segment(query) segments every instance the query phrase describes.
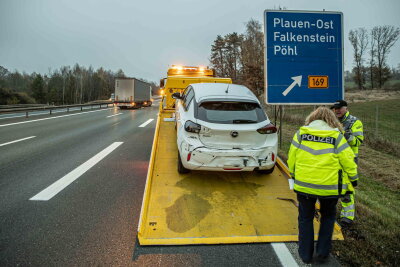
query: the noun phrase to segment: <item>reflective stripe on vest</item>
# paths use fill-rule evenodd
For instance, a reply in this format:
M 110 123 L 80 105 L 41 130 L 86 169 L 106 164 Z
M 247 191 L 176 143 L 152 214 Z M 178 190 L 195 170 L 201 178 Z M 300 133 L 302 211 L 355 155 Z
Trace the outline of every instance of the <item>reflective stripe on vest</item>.
M 354 217 L 355 213 L 354 211 L 346 212 L 342 211 L 341 214 L 342 217 Z
M 295 184 L 300 186 L 309 188 L 314 189 L 331 190 L 338 190 L 339 188 L 339 186 L 337 185 L 325 185 L 315 184 L 304 182 L 298 180 L 294 180 L 294 182 Z M 342 184 L 342 190 L 344 189 L 345 191 L 348 187 L 348 185 L 347 184 Z
M 348 143 L 344 143 L 339 149 L 336 149 L 336 145 L 335 143 L 335 148 L 331 148 L 316 150 L 306 146 L 302 144 L 297 143 L 296 141 L 292 140 L 292 144 L 299 149 L 303 150 L 310 153 L 314 155 L 320 155 L 327 154 L 331 153 L 338 154 L 344 150 L 345 149 L 349 147 L 349 145 Z M 338 143 L 340 142 L 342 136 L 341 134 L 337 140 L 339 140 L 339 142 L 335 141 Z
M 355 205 L 353 204 L 348 206 L 344 206 L 343 204 L 346 204 L 344 203 L 341 204 L 343 205 L 342 210 L 342 211 L 347 212 L 354 210 L 355 210 Z
M 348 176 L 351 181 L 355 181 L 358 177 L 358 174 L 354 176 Z

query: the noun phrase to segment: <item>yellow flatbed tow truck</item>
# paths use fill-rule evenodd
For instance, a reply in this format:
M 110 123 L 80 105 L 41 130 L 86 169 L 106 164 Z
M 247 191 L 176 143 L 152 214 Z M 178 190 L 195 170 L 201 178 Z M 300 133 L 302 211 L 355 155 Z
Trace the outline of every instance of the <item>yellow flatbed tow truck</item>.
M 289 174 L 287 168 L 281 160 L 277 158 L 277 167 L 272 174 L 261 174 L 254 172 L 217 172 L 195 171 L 185 174 L 179 174 L 177 170 L 177 150 L 175 125 L 173 117 L 175 100 L 170 96 L 176 92 L 182 90 L 192 83 L 201 82 L 216 82 L 231 83 L 230 78 L 214 78 L 212 70 L 199 68 L 188 71 L 183 68 L 173 66 L 169 71 L 163 88 L 164 92 L 156 127 L 139 223 L 138 236 L 140 245 L 175 245 L 274 242 L 298 241 L 297 207 L 296 194 L 289 189 L 288 182 Z M 343 240 L 343 236 L 338 225 L 336 223 L 332 239 Z M 316 238 L 320 226 L 317 215 L 314 224 Z

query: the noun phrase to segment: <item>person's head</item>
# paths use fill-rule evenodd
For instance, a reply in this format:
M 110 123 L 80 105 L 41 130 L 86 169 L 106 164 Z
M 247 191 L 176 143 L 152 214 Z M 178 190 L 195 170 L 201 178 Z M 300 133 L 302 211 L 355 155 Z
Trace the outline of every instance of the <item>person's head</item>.
M 312 122 L 316 120 L 321 120 L 326 122 L 329 126 L 333 128 L 337 128 L 341 131 L 343 131 L 343 128 L 341 124 L 338 120 L 333 111 L 325 107 L 321 107 L 323 106 L 317 108 L 317 109 L 310 113 L 310 115 L 306 118 L 305 123 L 306 126 L 310 124 Z
M 348 111 L 347 106 L 347 102 L 343 100 L 337 100 L 331 108 L 331 109 L 335 114 L 337 118 L 342 118 L 346 113 Z

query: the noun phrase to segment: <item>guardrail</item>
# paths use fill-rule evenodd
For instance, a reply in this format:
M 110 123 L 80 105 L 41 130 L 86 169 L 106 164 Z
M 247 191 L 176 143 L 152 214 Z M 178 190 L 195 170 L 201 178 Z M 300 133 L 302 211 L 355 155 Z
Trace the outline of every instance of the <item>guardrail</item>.
M 93 108 L 95 106 L 99 106 L 99 110 L 100 109 L 105 106 L 106 106 L 108 109 L 109 105 L 114 105 L 113 102 L 101 102 L 99 103 L 79 104 L 72 105 L 54 106 L 48 106 L 30 107 L 12 108 L 0 109 L 0 114 L 7 113 L 25 113 L 27 118 L 29 116 L 29 112 L 38 111 L 43 111 L 48 110 L 50 115 L 51 115 L 53 110 L 62 109 L 67 109 L 66 113 L 67 112 L 69 112 L 71 108 L 81 107 L 80 108 L 81 112 L 82 111 L 84 107 L 89 107 Z
M 13 104 L 11 105 L 0 105 L 0 110 L 3 109 L 11 109 L 28 108 L 34 108 L 38 107 L 49 106 L 45 104 Z

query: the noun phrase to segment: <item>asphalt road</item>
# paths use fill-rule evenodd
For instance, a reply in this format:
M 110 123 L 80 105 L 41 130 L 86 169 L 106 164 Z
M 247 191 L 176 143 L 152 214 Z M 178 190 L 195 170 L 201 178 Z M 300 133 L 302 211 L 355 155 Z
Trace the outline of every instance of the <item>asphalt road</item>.
M 271 244 L 256 244 L 193 246 L 164 246 L 140 247 L 137 241 L 137 228 L 158 111 L 158 104 L 152 107 L 135 110 L 101 109 L 63 113 L 39 115 L 27 118 L 20 117 L 2 118 L 0 122 L 0 266 L 93 266 L 274 266 L 282 266 L 281 260 Z M 287 247 L 296 258 L 296 246 L 292 244 Z M 63 184 L 55 188 L 52 184 L 62 180 Z M 45 194 L 48 200 L 40 199 Z

